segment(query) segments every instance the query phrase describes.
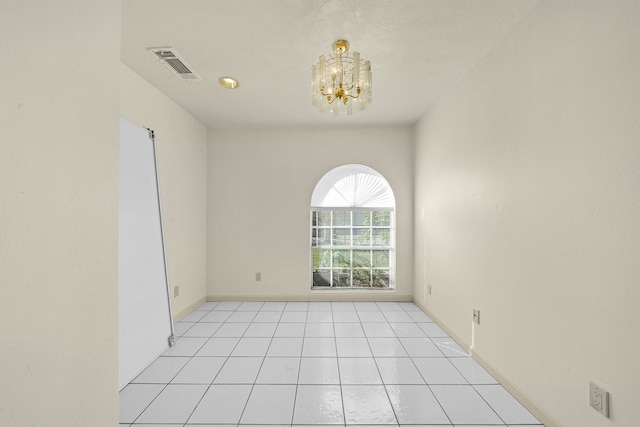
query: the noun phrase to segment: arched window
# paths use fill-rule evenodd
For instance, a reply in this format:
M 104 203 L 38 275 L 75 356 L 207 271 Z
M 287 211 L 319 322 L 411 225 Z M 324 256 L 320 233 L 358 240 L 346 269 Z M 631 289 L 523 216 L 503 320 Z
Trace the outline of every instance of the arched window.
M 315 187 L 311 202 L 312 288 L 369 288 L 386 289 L 394 287 L 394 268 L 395 262 L 394 239 L 394 220 L 395 200 L 393 192 L 385 178 L 375 170 L 362 165 L 351 164 L 338 167 L 325 174 Z

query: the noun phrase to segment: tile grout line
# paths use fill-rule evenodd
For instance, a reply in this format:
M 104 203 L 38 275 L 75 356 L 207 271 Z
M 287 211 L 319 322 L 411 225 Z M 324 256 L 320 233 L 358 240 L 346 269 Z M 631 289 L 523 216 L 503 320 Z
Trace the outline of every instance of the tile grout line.
M 185 425 L 187 424 L 199 406 L 202 402 L 204 398 L 214 384 L 215 380 L 223 369 L 227 363 L 233 352 L 239 343 L 241 338 L 240 338 L 233 348 L 230 352 L 225 361 L 221 366 L 209 385 L 207 387 L 205 391 L 187 418 L 184 424 Z M 216 332 L 225 324 L 231 315 L 229 315 L 225 321 L 216 329 Z M 234 314 L 237 310 L 237 309 L 242 304 L 239 304 L 233 311 Z M 203 348 L 201 347 L 194 355 L 199 351 Z M 210 338 L 213 338 L 213 334 Z
M 166 390 L 173 379 L 174 377 L 178 375 L 178 373 L 184 369 L 184 365 L 183 368 L 177 373 L 172 378 L 167 384 L 161 383 L 158 384 L 163 384 L 164 386 L 160 391 L 144 408 L 134 419 L 134 420 L 131 424 L 131 425 L 135 424 L 135 423 L 142 415 L 157 399 L 160 395 L 161 394 Z M 194 356 L 202 347 L 206 343 L 206 339 L 201 346 L 195 351 Z M 156 359 L 157 361 L 160 357 L 164 357 L 161 355 Z M 200 321 L 197 322 L 196 321 L 192 327 L 199 322 Z M 131 382 L 126 385 L 134 384 L 134 383 Z M 188 362 L 189 364 L 189 361 L 188 360 L 186 364 L 185 362 L 185 367 Z M 168 357 L 172 357 L 170 356 L 165 356 Z M 181 357 L 179 356 L 174 356 L 177 357 Z M 211 311 L 210 309 L 208 312 Z M 156 361 L 154 360 L 155 361 L 151 363 L 153 363 Z M 183 336 L 179 337 L 182 338 L 182 337 Z
M 254 389 L 255 389 L 256 383 L 257 380 L 265 360 L 267 356 L 268 351 L 270 347 L 281 319 L 286 308 L 286 304 L 281 314 L 277 325 L 271 338 L 266 350 L 259 368 L 254 379 L 251 389 L 249 393 L 245 402 L 244 406 L 236 425 L 240 425 L 242 418 L 243 417 Z M 264 301 L 263 304 L 264 306 Z M 246 329 L 245 332 L 246 334 Z
M 435 394 L 431 388 L 431 386 L 424 377 L 422 373 L 418 368 L 413 358 L 406 349 L 399 337 L 397 338 L 400 344 L 408 355 L 411 362 L 420 376 L 423 380 L 429 391 L 434 398 L 438 405 L 449 421 L 450 425 L 454 425 L 454 424 L 449 415 L 442 405 L 440 401 Z M 441 352 L 445 358 L 445 354 Z M 430 339 L 428 340 L 433 342 Z
M 308 311 L 309 307 L 307 304 L 307 313 L 305 319 L 305 327 L 303 332 L 302 343 L 300 351 L 300 355 L 298 367 L 298 373 L 296 381 L 294 397 L 292 408 L 291 421 L 290 426 L 293 427 L 296 405 L 298 391 L 301 366 L 302 361 L 302 357 L 304 349 L 304 342 L 306 331 L 306 321 L 308 318 Z
M 213 385 L 214 382 L 224 367 L 231 356 L 231 354 L 235 349 L 239 343 L 242 337 L 240 338 L 230 353 L 226 358 L 225 362 L 223 363 L 211 382 L 207 387 L 205 391 L 192 411 L 185 422 L 187 423 L 202 401 Z M 221 324 L 216 330 L 194 354 L 191 358 L 196 357 L 196 355 L 209 340 L 214 337 L 215 333 L 224 325 L 228 323 L 234 323 L 227 320 L 234 314 L 230 314 Z M 233 313 L 237 312 L 242 303 L 241 303 L 231 312 Z M 213 311 L 219 304 L 212 308 L 209 312 Z M 218 310 L 221 311 L 232 311 L 230 310 Z M 205 314 L 200 320 L 206 316 Z M 246 333 L 246 329 L 242 334 Z M 200 324 L 200 321 L 196 322 Z M 207 357 L 206 355 L 201 357 Z M 208 322 L 202 322 L 205 323 L 210 323 Z
M 365 331 L 365 339 L 375 366 L 381 381 L 382 386 L 384 390 L 394 415 L 394 417 L 398 426 L 400 425 L 400 421 L 397 413 L 391 400 L 383 378 L 382 377 L 380 370 L 369 341 Z M 362 323 L 359 312 L 356 309 L 356 314 L 359 320 L 361 326 L 364 332 L 364 326 L 363 328 Z M 380 311 L 385 319 L 387 317 Z
M 504 424 L 506 425 L 508 424 L 505 419 L 503 419 L 496 409 L 493 408 L 493 407 L 475 387 L 474 385 L 471 385 L 471 387 L 475 393 L 479 396 Z
M 332 325 L 334 333 L 334 343 L 336 350 L 336 363 L 338 374 L 338 379 L 342 409 L 343 419 L 345 427 L 347 424 L 346 409 L 345 409 L 343 388 L 341 374 L 339 359 L 337 340 L 335 329 L 335 320 L 333 307 L 333 303 L 330 304 L 332 319 Z

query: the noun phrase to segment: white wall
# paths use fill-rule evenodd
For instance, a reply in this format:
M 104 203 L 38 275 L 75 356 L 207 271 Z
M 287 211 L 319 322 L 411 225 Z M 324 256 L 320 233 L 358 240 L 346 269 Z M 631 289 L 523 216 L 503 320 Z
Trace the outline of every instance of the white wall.
M 274 129 L 254 130 L 209 130 L 208 230 L 207 294 L 212 297 L 311 299 L 375 297 L 410 298 L 413 286 L 412 195 L 412 131 L 407 128 L 369 128 L 365 129 L 281 130 Z M 397 285 L 395 292 L 377 291 L 325 291 L 310 291 L 310 202 L 314 187 L 324 174 L 335 167 L 351 163 L 359 163 L 374 168 L 386 178 L 395 193 L 397 218 Z M 263 274 L 260 282 L 255 281 L 255 272 Z
M 0 258 L 0 324 L 2 328 L 0 343 L 0 426 L 115 426 L 118 418 L 117 282 L 118 278 L 118 67 L 120 52 L 120 2 L 76 0 L 58 1 L 33 1 L 7 0 L 0 6 L 0 51 L 4 54 L 0 71 Z
M 415 197 L 416 298 L 468 344 L 474 344 L 474 352 L 531 399 L 556 422 L 564 426 L 635 426 L 640 418 L 637 387 L 640 382 L 640 174 L 640 4 L 636 1 L 547 1 L 540 4 L 478 64 L 417 126 Z M 611 421 L 587 406 L 589 380 L 595 380 L 611 392 Z M 481 324 L 472 336 L 471 307 L 481 309 Z M 430 283 L 434 294 L 425 297 L 425 286 Z
M 207 128 L 167 97 L 125 65 L 120 65 L 120 112 L 122 117 L 132 122 L 154 130 L 157 148 L 158 167 L 170 287 L 179 286 L 179 296 L 175 298 L 171 292 L 174 318 L 180 318 L 206 297 L 206 238 Z

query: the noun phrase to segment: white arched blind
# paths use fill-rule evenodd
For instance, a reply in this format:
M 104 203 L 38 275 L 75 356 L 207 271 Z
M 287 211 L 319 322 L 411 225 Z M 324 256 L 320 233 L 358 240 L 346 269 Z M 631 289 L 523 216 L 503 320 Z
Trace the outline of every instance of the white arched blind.
M 395 205 L 395 200 L 392 190 L 384 177 L 374 170 L 362 165 L 351 164 L 338 167 L 325 174 L 316 186 L 312 195 L 311 208 L 333 208 L 354 207 L 376 209 L 393 209 Z

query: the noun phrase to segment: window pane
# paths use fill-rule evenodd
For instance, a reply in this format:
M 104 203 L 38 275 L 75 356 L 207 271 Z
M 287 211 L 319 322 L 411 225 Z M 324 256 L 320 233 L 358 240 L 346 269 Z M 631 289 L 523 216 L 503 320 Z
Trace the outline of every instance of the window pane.
M 327 287 L 331 286 L 331 270 L 318 270 L 313 272 L 313 287 Z
M 333 228 L 333 245 L 342 246 L 351 246 L 351 228 Z
M 353 246 L 370 246 L 371 240 L 370 234 L 371 230 L 370 228 L 353 228 Z
M 372 211 L 373 221 L 373 225 L 376 226 L 390 226 L 390 212 L 388 211 L 374 211 L 373 213 Z
M 383 251 L 375 250 L 377 251 L 373 251 L 373 267 L 384 268 L 389 268 L 389 251 Z
M 315 229 L 315 227 L 312 231 L 312 246 L 319 246 L 330 245 L 330 229 Z
M 372 275 L 373 287 L 382 288 L 389 288 L 389 270 L 373 270 Z
M 351 264 L 350 255 L 350 250 L 333 250 L 333 267 L 343 267 L 350 268 Z
M 351 211 L 344 210 L 334 211 L 317 210 L 312 212 L 312 224 L 311 231 L 313 266 L 312 273 L 312 287 L 367 288 L 390 288 L 390 263 L 391 251 L 387 248 L 391 247 L 391 211 Z M 330 249 L 340 247 L 344 249 Z
M 353 269 L 353 287 L 371 287 L 371 271 L 367 269 L 365 270 Z
M 351 224 L 351 212 L 349 211 L 338 211 L 333 213 L 333 225 L 336 226 L 350 226 Z
M 333 270 L 333 287 L 351 287 L 350 280 L 350 270 L 344 269 L 342 270 Z
M 390 246 L 390 229 L 372 229 L 372 245 L 377 246 Z
M 319 226 L 330 226 L 331 224 L 331 212 L 329 211 L 318 211 L 317 214 L 317 221 Z
M 353 225 L 356 226 L 367 226 L 371 225 L 370 218 L 371 213 L 369 212 L 353 212 Z
M 332 265 L 330 264 L 331 258 L 331 250 L 325 250 L 319 249 L 321 250 L 313 250 L 313 265 L 314 271 L 319 268 L 328 268 Z
M 353 267 L 355 268 L 370 267 L 371 263 L 370 257 L 371 255 L 371 251 L 353 250 Z

